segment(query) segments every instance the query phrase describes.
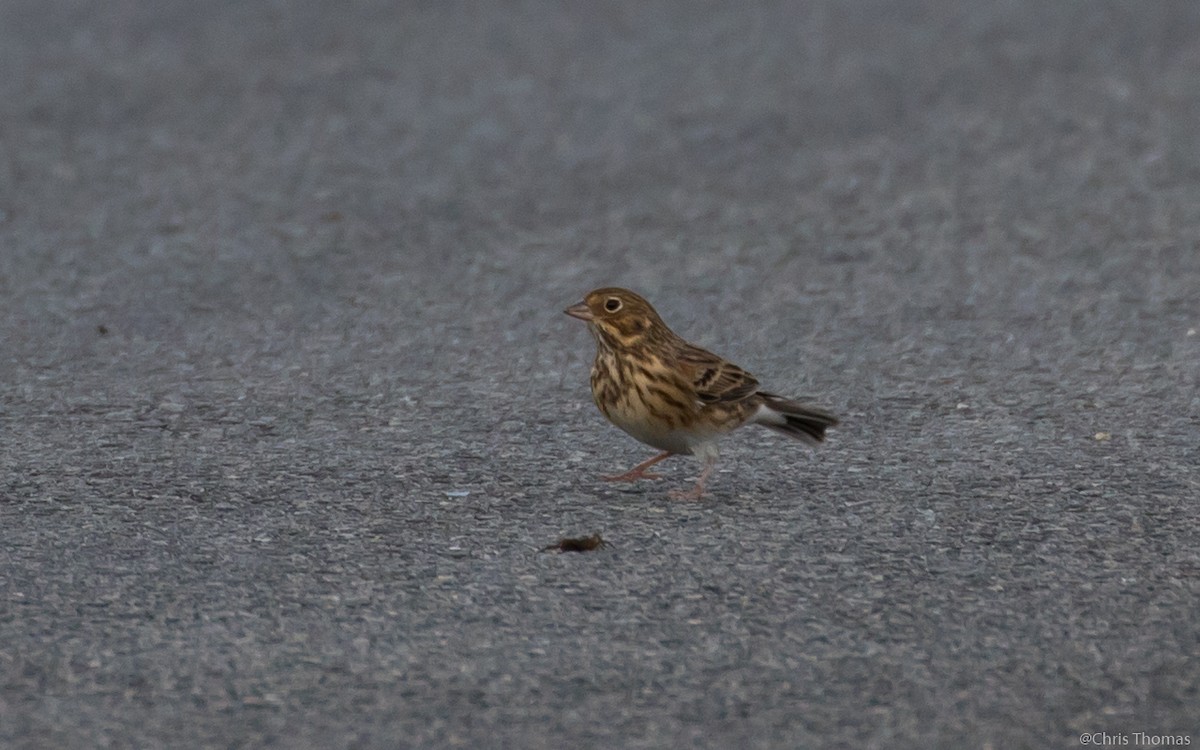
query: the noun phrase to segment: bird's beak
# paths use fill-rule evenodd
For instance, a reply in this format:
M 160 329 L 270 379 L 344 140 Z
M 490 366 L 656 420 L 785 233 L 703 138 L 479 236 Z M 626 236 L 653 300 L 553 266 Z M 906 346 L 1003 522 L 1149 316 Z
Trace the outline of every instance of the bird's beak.
M 566 309 L 564 313 L 572 317 L 589 322 L 595 318 L 585 303 L 581 302 Z

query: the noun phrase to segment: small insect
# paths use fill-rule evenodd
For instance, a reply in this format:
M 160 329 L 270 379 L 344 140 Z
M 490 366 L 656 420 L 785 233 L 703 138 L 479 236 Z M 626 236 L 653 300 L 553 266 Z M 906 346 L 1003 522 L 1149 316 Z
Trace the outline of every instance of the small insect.
M 602 539 L 601 534 L 597 533 L 587 537 L 569 538 L 562 538 L 556 543 L 550 545 L 540 550 L 544 552 L 554 550 L 560 552 L 582 552 L 591 551 L 610 546 Z

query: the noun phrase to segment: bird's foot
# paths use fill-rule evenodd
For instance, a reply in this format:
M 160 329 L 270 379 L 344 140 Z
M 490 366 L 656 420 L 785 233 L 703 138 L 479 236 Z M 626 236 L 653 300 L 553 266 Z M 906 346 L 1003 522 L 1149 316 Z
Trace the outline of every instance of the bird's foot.
M 643 479 L 649 479 L 654 480 L 663 479 L 662 475 L 651 473 L 644 470 L 636 468 L 619 475 L 602 477 L 603 481 L 620 482 L 631 482 Z
M 643 479 L 662 479 L 660 475 L 648 473 L 647 469 L 673 455 L 670 451 L 665 451 L 641 463 L 623 474 L 609 477 L 601 478 L 606 481 L 637 481 Z
M 715 458 L 709 457 L 706 461 L 705 466 L 692 489 L 686 491 L 674 490 L 668 493 L 670 498 L 677 500 L 682 500 L 697 501 L 702 499 L 705 485 L 715 466 Z

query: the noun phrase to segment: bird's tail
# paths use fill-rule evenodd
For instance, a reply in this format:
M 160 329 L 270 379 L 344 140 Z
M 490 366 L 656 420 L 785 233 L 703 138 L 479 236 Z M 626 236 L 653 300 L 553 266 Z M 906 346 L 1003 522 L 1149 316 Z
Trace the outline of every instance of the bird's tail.
M 839 420 L 827 411 L 811 405 L 790 400 L 771 394 L 759 391 L 756 395 L 762 398 L 762 403 L 758 411 L 751 421 L 781 433 L 811 444 L 819 443 L 824 440 L 826 428 L 837 425 Z

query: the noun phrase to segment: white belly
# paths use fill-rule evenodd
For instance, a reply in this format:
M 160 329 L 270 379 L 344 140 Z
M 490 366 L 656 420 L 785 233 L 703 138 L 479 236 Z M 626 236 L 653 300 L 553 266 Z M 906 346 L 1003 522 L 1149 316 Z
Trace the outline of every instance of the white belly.
M 639 441 L 664 451 L 681 454 L 694 454 L 701 457 L 716 456 L 716 443 L 718 434 L 694 430 L 673 429 L 655 420 L 645 418 L 644 410 L 634 411 L 624 408 L 626 404 L 622 403 L 607 415 L 615 425 Z

